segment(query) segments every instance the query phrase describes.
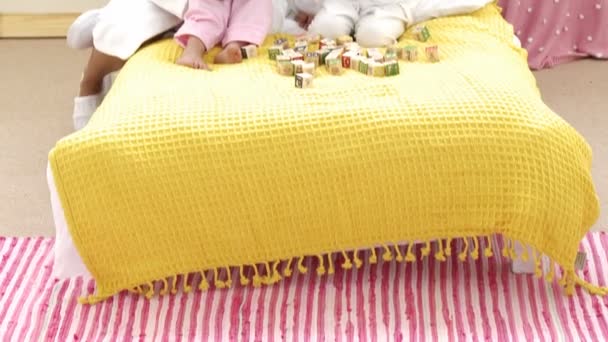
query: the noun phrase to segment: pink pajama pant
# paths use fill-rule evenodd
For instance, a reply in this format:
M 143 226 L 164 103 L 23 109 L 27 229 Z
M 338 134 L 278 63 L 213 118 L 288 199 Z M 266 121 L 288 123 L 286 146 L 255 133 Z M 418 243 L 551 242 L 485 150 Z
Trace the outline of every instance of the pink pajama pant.
M 184 17 L 184 24 L 174 36 L 180 45 L 185 46 L 190 35 L 200 39 L 208 50 L 220 43 L 223 46 L 236 41 L 259 45 L 263 42 L 271 27 L 272 13 L 272 0 L 189 0 L 188 7 Z

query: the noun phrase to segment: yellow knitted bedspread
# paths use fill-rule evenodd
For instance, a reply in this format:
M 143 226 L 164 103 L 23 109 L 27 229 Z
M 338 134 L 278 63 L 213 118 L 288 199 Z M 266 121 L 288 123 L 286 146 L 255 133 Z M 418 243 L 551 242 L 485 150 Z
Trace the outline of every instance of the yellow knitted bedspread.
M 430 43 L 415 42 L 410 29 L 399 44 L 439 44 L 441 63 L 428 63 L 422 53 L 419 63 L 400 62 L 400 76 L 376 78 L 348 70 L 341 77 L 319 72 L 311 89 L 295 89 L 293 78 L 279 75 L 262 47 L 259 57 L 238 65 L 214 66 L 212 72 L 192 70 L 173 64 L 182 50 L 170 39 L 143 48 L 125 66 L 108 96 L 86 128 L 59 141 L 49 157 L 72 237 L 84 262 L 96 280 L 97 292 L 85 301 L 94 303 L 127 288 L 153 296 L 152 281 L 167 281 L 196 271 L 204 275 L 200 288 L 208 287 L 207 279 L 219 287 L 232 285 L 231 271 L 241 270 L 241 284 L 271 284 L 294 271 L 307 271 L 298 261 L 304 256 L 319 256 L 318 274 L 333 271 L 336 253 L 344 254 L 346 268 L 363 262 L 355 251 L 377 247 L 380 258 L 414 261 L 410 242 L 429 242 L 421 254 L 442 259 L 451 252 L 451 238 L 466 238 L 467 249 L 453 252 L 463 258 L 503 253 L 511 257 L 536 259 L 540 276 L 539 253 L 547 254 L 560 268 L 555 272 L 569 293 L 577 283 L 597 294 L 606 294 L 606 289 L 584 283 L 573 271 L 579 242 L 598 216 L 598 202 L 590 174 L 591 150 L 582 137 L 543 103 L 527 65 L 525 52 L 512 45 L 513 29 L 501 18 L 498 7 L 491 5 L 471 15 L 443 18 L 427 22 L 432 36 Z M 480 238 L 502 233 L 509 241 L 503 251 L 479 250 Z M 512 245 L 516 241 L 534 248 L 535 253 L 515 256 Z

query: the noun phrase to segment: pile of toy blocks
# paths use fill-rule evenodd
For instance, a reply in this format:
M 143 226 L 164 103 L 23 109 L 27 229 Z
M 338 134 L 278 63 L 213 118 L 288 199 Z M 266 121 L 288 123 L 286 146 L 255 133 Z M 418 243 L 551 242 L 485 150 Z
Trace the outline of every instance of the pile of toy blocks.
M 274 42 L 273 46 L 268 49 L 269 58 L 276 61 L 278 73 L 287 76 L 295 77 L 295 87 L 300 88 L 311 88 L 317 68 L 324 66 L 330 75 L 340 75 L 347 69 L 354 70 L 367 75 L 377 77 L 394 76 L 400 74 L 399 60 L 414 62 L 418 60 L 418 46 L 413 45 L 403 46 L 394 45 L 381 49 L 372 48 L 366 49 L 362 48 L 349 36 L 343 36 L 336 39 L 328 39 L 317 36 L 313 36 L 297 40 L 292 48 L 287 39 L 279 39 Z M 439 62 L 439 53 L 437 45 L 429 45 L 424 48 L 428 61 Z M 427 42 L 431 36 L 426 26 L 418 26 L 414 31 L 417 39 L 422 42 Z

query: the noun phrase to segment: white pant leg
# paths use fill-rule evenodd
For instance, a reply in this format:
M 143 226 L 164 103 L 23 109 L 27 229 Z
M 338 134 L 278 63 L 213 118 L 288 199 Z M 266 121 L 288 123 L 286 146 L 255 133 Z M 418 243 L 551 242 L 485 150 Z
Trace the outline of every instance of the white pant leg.
M 310 14 L 315 14 L 319 12 L 323 4 L 323 0 L 290 0 L 293 1 L 293 5 L 294 9 Z
M 334 39 L 343 35 L 349 35 L 353 30 L 359 18 L 358 3 L 353 0 L 325 0 L 319 11 L 309 26 L 308 31 L 313 34 L 319 34 L 325 37 Z
M 404 33 L 409 17 L 409 11 L 399 3 L 367 6 L 361 9 L 361 16 L 356 26 L 355 38 L 360 45 L 366 47 L 382 47 L 396 43 L 397 39 Z
M 106 7 L 103 8 L 98 22 L 93 31 L 93 35 L 94 45 L 96 49 L 106 54 L 125 60 L 135 53 L 140 46 L 148 40 L 180 24 L 181 18 L 159 7 L 149 0 L 111 0 Z

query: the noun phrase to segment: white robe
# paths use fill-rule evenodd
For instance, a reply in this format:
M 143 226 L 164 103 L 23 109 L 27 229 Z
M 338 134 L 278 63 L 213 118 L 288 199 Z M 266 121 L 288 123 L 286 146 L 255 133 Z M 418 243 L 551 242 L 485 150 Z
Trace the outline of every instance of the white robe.
M 408 26 L 436 17 L 466 13 L 479 9 L 493 0 L 324 0 L 322 6 L 309 28 L 310 32 L 331 38 L 354 33 L 355 38 L 360 45 L 368 47 L 379 47 L 393 44 L 403 33 Z
M 124 60 L 128 59 L 144 42 L 165 32 L 181 24 L 188 0 L 111 0 L 100 12 L 99 19 L 93 30 L 93 41 L 96 49 L 106 54 L 114 56 Z M 276 33 L 280 32 L 297 35 L 305 33 L 304 29 L 300 28 L 293 18 L 295 11 L 295 1 L 307 2 L 312 0 L 273 0 L 274 11 L 271 32 Z

